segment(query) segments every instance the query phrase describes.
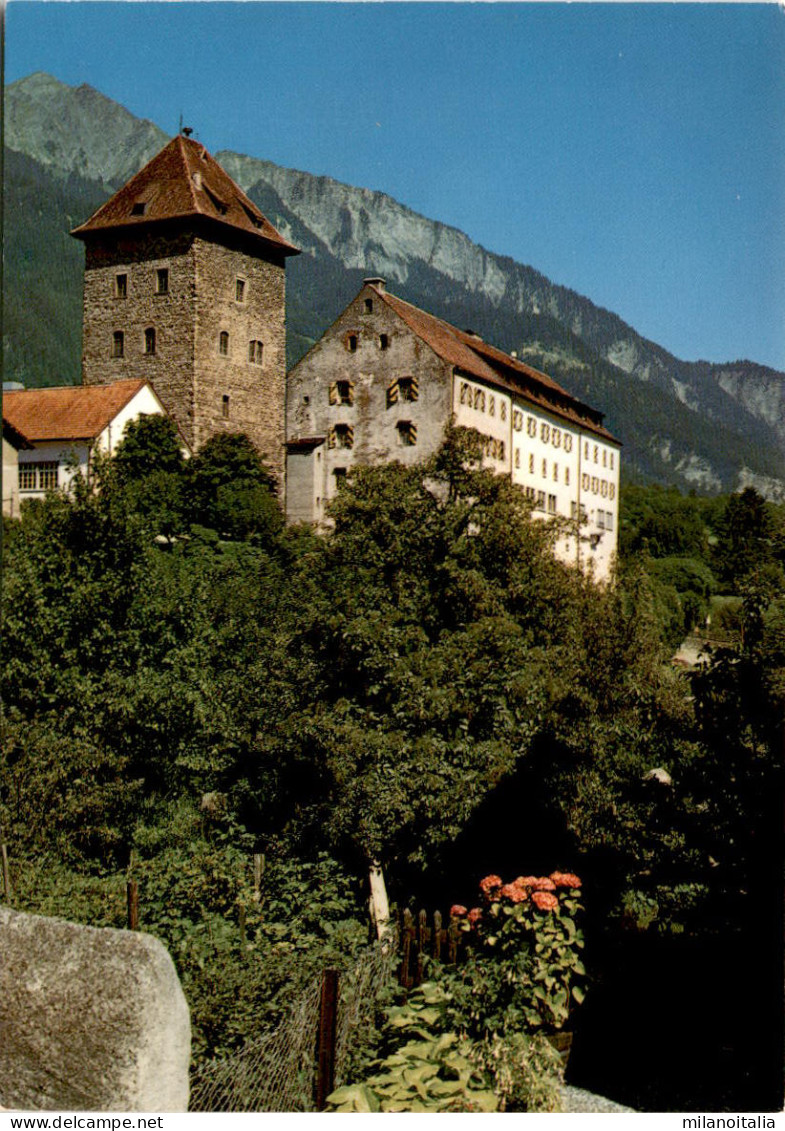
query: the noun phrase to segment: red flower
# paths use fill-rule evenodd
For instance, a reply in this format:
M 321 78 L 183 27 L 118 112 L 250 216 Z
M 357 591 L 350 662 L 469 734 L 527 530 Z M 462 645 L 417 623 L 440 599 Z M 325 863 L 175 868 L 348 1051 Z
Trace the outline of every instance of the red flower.
M 500 894 L 516 903 L 522 902 L 528 899 L 528 891 L 525 886 L 521 885 L 517 881 L 504 885 L 501 889 Z
M 480 888 L 484 895 L 489 898 L 491 897 L 491 893 L 502 886 L 503 881 L 498 875 L 492 874 L 485 877 L 480 883 Z
M 554 891 L 556 887 L 555 883 L 548 877 L 527 877 L 528 885 L 532 890 L 548 892 Z
M 467 909 L 465 906 L 456 904 L 451 907 L 450 912 L 450 917 L 461 917 L 467 915 Z
M 578 876 L 571 873 L 553 872 L 550 876 L 556 887 L 573 888 L 581 888 L 582 882 Z
M 532 901 L 538 909 L 543 911 L 550 910 L 554 910 L 558 908 L 559 904 L 558 898 L 554 895 L 547 891 L 539 890 L 532 893 Z
M 479 922 L 482 917 L 482 909 L 479 907 L 473 907 L 468 913 L 468 919 L 471 925 L 474 926 Z

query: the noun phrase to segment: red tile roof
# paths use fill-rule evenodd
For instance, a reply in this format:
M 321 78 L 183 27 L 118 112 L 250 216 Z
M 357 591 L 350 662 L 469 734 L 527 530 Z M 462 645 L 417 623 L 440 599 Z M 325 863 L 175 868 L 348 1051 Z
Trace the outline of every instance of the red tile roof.
M 274 247 L 285 256 L 298 254 L 299 250 L 283 238 L 255 205 L 199 142 L 179 134 L 85 222 L 70 233 L 80 239 L 115 228 L 144 226 L 158 222 L 184 219 L 201 220 L 238 230 Z
M 466 374 L 522 396 L 547 411 L 614 443 L 620 443 L 603 425 L 601 413 L 578 400 L 549 376 L 490 345 L 476 335 L 459 329 L 387 292 L 383 286 L 365 284 L 381 299 L 440 357 Z
M 2 415 L 4 423 L 8 423 L 32 442 L 93 440 L 147 383 L 142 380 L 123 380 L 108 385 L 56 387 L 3 393 Z

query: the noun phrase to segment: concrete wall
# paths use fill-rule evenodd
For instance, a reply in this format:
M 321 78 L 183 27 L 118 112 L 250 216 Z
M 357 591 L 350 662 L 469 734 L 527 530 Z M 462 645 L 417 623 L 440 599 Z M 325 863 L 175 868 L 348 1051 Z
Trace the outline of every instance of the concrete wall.
M 2 474 L 2 514 L 11 517 L 19 517 L 18 466 L 18 451 L 4 436 L 2 446 L 3 451 Z

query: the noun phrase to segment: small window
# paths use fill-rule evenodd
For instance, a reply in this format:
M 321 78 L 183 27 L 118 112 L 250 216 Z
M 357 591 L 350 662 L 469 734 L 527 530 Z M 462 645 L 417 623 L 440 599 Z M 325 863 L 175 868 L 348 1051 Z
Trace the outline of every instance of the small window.
M 542 461 L 541 474 L 543 478 L 547 478 L 547 459 L 543 459 Z
M 229 333 L 223 330 L 219 335 L 219 354 L 223 356 L 228 356 L 229 348 Z
M 504 422 L 507 418 L 507 407 L 506 402 L 502 400 L 500 403 L 500 419 Z
M 145 215 L 147 206 L 146 202 L 138 201 L 133 204 L 131 211 L 132 216 L 141 216 Z
M 417 442 L 417 425 L 410 421 L 400 421 L 397 425 L 398 441 L 401 446 L 414 446 Z
M 557 514 L 557 502 L 556 495 L 552 494 L 549 494 L 548 497 L 547 509 L 549 514 Z
M 349 334 L 346 339 L 346 347 L 350 353 L 356 352 L 358 343 L 358 339 L 356 334 Z
M 610 454 L 610 469 L 613 470 L 614 468 L 614 454 L 612 451 Z
M 599 491 L 599 481 L 598 477 L 591 477 L 591 492 L 596 495 Z
M 485 394 L 483 390 L 475 388 L 474 393 L 474 406 L 475 410 L 485 413 L 486 399 Z
M 605 528 L 605 514 L 604 510 L 597 510 L 597 525 L 599 529 L 604 530 Z
M 530 453 L 529 457 L 528 468 L 530 474 L 534 474 L 535 468 L 535 457 L 533 453 Z
M 249 362 L 254 364 L 261 365 L 263 364 L 264 347 L 262 342 L 258 340 L 253 340 L 249 342 L 248 357 Z
M 496 403 L 494 395 L 490 395 L 489 398 L 488 411 L 490 416 L 495 416 L 495 409 Z
M 235 298 L 238 303 L 244 303 L 246 282 L 241 278 L 237 278 L 236 283 Z
M 598 445 L 595 444 L 593 448 L 593 461 L 595 464 L 598 463 Z
M 521 465 L 520 456 L 520 449 L 516 447 L 515 452 L 515 467 L 519 469 Z
M 561 440 L 562 436 L 560 429 L 554 427 L 551 432 L 551 440 L 554 446 L 558 448 L 561 444 Z
M 369 314 L 373 312 L 373 300 L 370 298 L 366 298 L 364 301 L 364 305 L 365 313 Z
M 224 394 L 222 398 L 222 417 L 225 421 L 229 419 L 230 411 L 230 399 L 229 395 Z
M 603 467 L 607 467 L 607 459 L 608 455 L 607 450 L 603 448 L 602 453 L 602 463 Z
M 379 344 L 381 350 L 387 350 L 389 346 L 389 340 L 388 335 L 383 333 L 379 337 Z
M 614 483 L 609 483 L 609 497 L 612 501 L 615 497 L 616 491 L 616 487 Z
M 20 464 L 18 471 L 19 491 L 35 490 L 37 485 L 37 476 L 36 465 L 32 464 Z
M 567 453 L 571 453 L 573 443 L 571 434 L 565 433 L 564 438 L 564 448 Z
M 59 465 L 57 461 L 44 461 L 36 463 L 20 464 L 18 480 L 20 491 L 49 490 L 57 489 L 58 483 L 58 473 Z
M 584 457 L 587 461 L 589 458 L 589 443 L 586 441 L 584 445 Z
M 564 481 L 565 485 L 570 485 L 570 471 L 569 467 L 565 467 L 564 472 Z
M 333 471 L 336 492 L 341 490 L 346 485 L 347 471 L 346 467 L 336 467 Z
M 169 290 L 169 272 L 167 268 L 157 269 L 156 276 L 156 293 L 160 295 L 168 294 Z
M 609 532 L 613 532 L 613 512 L 605 512 L 606 524 L 606 528 Z
M 121 331 L 115 331 L 113 335 L 112 356 L 116 358 L 122 358 L 124 355 L 124 333 Z
M 336 390 L 337 404 L 352 406 L 354 398 L 354 387 L 353 382 L 346 380 L 339 380 L 335 382 Z
M 341 424 L 337 424 L 331 431 L 331 438 L 333 442 L 329 445 L 333 447 L 352 449 L 354 440 L 354 430 L 351 425 Z
M 527 421 L 527 429 L 528 435 L 532 438 L 536 436 L 537 430 L 537 422 L 535 418 L 530 416 Z
M 419 394 L 417 377 L 412 376 L 398 378 L 398 384 L 400 401 L 413 402 L 417 400 Z
M 541 425 L 541 439 L 543 443 L 548 443 L 550 438 L 550 428 L 548 424 L 543 422 Z
M 115 281 L 115 297 L 123 299 L 127 298 L 127 273 L 116 274 Z
M 545 492 L 539 489 L 536 493 L 535 509 L 541 510 L 545 510 Z
M 553 468 L 553 478 L 554 482 L 559 482 L 559 468 L 558 463 L 554 463 Z
M 588 491 L 590 488 L 590 476 L 586 473 L 582 473 L 581 480 L 581 486 L 583 491 Z
M 150 327 L 144 331 L 144 351 L 146 355 L 154 355 L 156 352 L 156 332 L 154 328 Z

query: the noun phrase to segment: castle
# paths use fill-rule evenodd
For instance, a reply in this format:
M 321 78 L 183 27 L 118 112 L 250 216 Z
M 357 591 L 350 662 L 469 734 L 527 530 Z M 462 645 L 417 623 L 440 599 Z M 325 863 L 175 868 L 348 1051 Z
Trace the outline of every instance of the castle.
M 352 467 L 396 460 L 413 465 L 437 450 L 449 421 L 475 429 L 482 435 L 485 463 L 517 484 L 531 497 L 535 517 L 563 516 L 581 522 L 556 545 L 558 556 L 583 568 L 591 561 L 596 578 L 608 577 L 617 543 L 620 444 L 602 424 L 602 414 L 577 400 L 544 373 L 390 294 L 381 278 L 368 278 L 357 296 L 287 377 L 285 370 L 285 263 L 297 253 L 198 141 L 180 134 L 72 234 L 86 244 L 82 384 L 92 386 L 133 379 L 149 382 L 193 451 L 218 432 L 247 433 L 282 487 L 288 520 L 324 525 L 327 505 Z

